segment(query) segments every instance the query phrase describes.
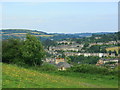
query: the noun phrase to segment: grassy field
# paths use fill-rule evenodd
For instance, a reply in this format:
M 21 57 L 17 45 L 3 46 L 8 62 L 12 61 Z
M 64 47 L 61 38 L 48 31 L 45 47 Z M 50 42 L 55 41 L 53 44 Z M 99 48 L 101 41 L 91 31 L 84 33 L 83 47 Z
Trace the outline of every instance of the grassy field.
M 13 33 L 9 34 L 3 34 L 9 36 L 11 35 L 18 36 L 20 37 L 22 35 L 26 35 L 28 33 Z M 53 37 L 55 35 L 34 35 L 32 36 L 41 37 Z M 35 32 L 37 33 L 33 32 L 31 33 L 37 34 L 41 34 L 39 33 Z
M 119 51 L 120 47 L 109 47 L 111 48 L 106 48 L 107 51 L 111 51 L 109 50 L 114 51 L 115 50 L 118 54 L 118 49 Z
M 54 73 L 47 73 L 33 70 L 29 69 L 24 69 L 26 68 L 19 67 L 15 65 L 3 64 L 2 67 L 3 68 L 2 73 L 3 75 L 2 80 L 3 78 L 2 87 L 5 88 L 117 88 L 118 86 L 118 81 L 117 77 L 111 76 L 108 75 L 108 76 L 95 75 L 81 74 L 78 73 L 70 75 L 66 75 L 64 73 L 60 73 L 65 75 L 63 75 L 62 75 Z

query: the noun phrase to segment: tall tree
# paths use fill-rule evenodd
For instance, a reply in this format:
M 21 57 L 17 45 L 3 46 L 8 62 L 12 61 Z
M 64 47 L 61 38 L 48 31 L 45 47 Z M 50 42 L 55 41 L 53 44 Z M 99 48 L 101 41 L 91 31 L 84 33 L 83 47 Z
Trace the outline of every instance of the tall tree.
M 118 54 L 114 49 L 114 52 L 112 52 L 116 55 L 114 56 L 118 56 Z
M 26 37 L 26 39 L 22 48 L 21 47 L 22 56 L 24 60 L 25 63 L 33 66 L 40 65 L 42 64 L 42 59 L 45 55 L 45 53 L 43 47 L 41 43 L 36 37 L 29 34 L 27 34 Z
M 43 42 L 44 45 L 48 50 L 50 46 L 55 46 L 57 43 L 55 41 L 48 39 L 44 41 Z
M 7 40 L 3 40 L 2 43 L 2 62 L 9 63 L 13 63 L 20 62 L 15 60 L 17 60 L 21 57 L 20 48 L 22 46 L 23 42 L 18 39 L 9 39 Z
M 118 54 L 120 54 L 120 48 L 118 51 Z

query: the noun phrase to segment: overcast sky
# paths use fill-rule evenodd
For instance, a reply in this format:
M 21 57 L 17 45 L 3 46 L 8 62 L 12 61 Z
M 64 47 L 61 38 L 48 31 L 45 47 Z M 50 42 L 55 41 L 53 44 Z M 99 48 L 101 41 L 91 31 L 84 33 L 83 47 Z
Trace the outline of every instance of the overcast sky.
M 25 2 L 6 2 L 4 3 L 3 4 L 3 20 L 2 25 L 3 23 L 3 28 L 8 28 L 31 29 L 43 31 L 48 32 L 53 32 L 68 33 L 72 33 L 91 32 L 111 32 L 118 31 L 118 3 L 116 2 L 37 2 L 33 3 Z

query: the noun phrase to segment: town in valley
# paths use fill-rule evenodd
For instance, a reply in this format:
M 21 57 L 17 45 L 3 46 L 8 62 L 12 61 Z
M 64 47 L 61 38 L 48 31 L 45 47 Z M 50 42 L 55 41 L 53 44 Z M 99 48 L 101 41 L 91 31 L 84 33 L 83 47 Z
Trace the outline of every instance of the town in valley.
M 2 37 L 4 40 L 8 38 L 18 38 L 22 40 L 25 40 L 25 36 L 28 32 L 40 39 L 44 47 L 46 54 L 45 59 L 44 57 L 43 61 L 53 65 L 57 66 L 59 70 L 65 70 L 70 67 L 77 64 L 93 64 L 97 66 L 105 66 L 110 68 L 114 68 L 118 65 L 119 61 L 120 53 L 120 46 L 119 48 L 120 43 L 119 38 L 118 36 L 120 32 L 110 33 L 84 33 L 82 37 L 81 33 L 77 34 L 56 34 L 52 33 L 48 34 L 49 33 L 42 32 L 35 30 L 20 30 L 12 29 L 14 30 L 9 29 L 11 30 L 2 30 L 3 37 Z M 56 39 L 57 38 L 59 39 Z

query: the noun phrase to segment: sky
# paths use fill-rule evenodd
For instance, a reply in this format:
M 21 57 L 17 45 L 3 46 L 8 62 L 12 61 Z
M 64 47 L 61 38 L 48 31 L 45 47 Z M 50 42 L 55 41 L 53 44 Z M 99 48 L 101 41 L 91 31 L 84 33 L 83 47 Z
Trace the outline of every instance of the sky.
M 31 2 L 33 3 L 27 2 L 6 2 L 2 3 L 2 16 L 3 14 L 2 21 L 2 28 L 5 29 L 9 29 L 7 28 L 14 29 L 25 29 L 38 30 L 50 33 L 76 33 L 95 32 L 114 32 L 118 31 L 118 3 L 116 2 Z

